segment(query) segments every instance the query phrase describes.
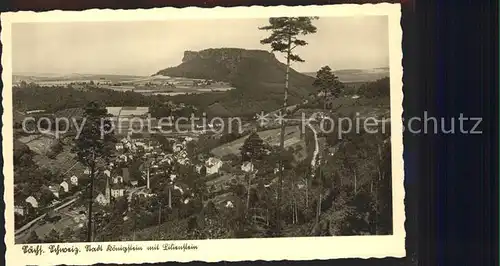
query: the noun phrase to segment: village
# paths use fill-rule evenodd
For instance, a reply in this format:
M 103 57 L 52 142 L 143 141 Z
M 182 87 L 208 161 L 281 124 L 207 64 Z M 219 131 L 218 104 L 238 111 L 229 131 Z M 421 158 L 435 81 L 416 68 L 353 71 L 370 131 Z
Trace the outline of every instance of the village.
M 107 107 L 107 112 L 112 122 L 116 125 L 115 129 L 119 134 L 108 162 L 99 166 L 93 175 L 95 181 L 93 199 L 97 213 L 105 214 L 113 211 L 114 204 L 121 200 L 126 200 L 130 210 L 131 202 L 135 200 L 148 199 L 150 203 L 163 201 L 158 197 L 167 196 L 168 210 L 174 205 L 187 205 L 195 198 L 199 198 L 198 192 L 193 186 L 199 186 L 200 181 L 207 190 L 202 197 L 203 204 L 212 201 L 222 208 L 231 208 L 235 206 L 233 189 L 239 185 L 248 189 L 257 185 L 249 183 L 248 175 L 256 175 L 258 171 L 250 161 L 242 162 L 239 156 L 240 148 L 248 134 L 225 145 L 220 145 L 207 152 L 198 152 L 194 147 L 205 144 L 196 142 L 201 138 L 220 139 L 221 135 L 214 134 L 209 131 L 187 131 L 183 134 L 174 133 L 168 134 L 150 133 L 140 134 L 134 133 L 134 123 L 127 123 L 135 118 L 147 118 L 149 114 L 149 107 Z M 42 186 L 39 190 L 46 193 L 35 193 L 17 201 L 15 208 L 16 217 L 26 223 L 17 225 L 16 237 L 19 242 L 27 241 L 34 232 L 39 239 L 50 238 L 54 231 L 61 235 L 68 228 L 75 232 L 86 228 L 87 216 L 88 181 L 91 174 L 91 170 L 76 162 L 60 182 Z M 290 126 L 285 146 L 298 148 L 296 154 L 302 160 L 307 157 L 304 136 L 298 129 L 298 126 Z M 278 144 L 279 129 L 272 129 L 259 133 L 270 143 Z M 276 166 L 266 178 L 265 188 L 269 189 L 277 180 L 278 167 Z M 196 180 L 194 185 L 192 181 L 185 181 L 187 175 Z M 180 167 L 189 172 L 181 177 Z M 126 211 L 123 215 L 124 222 L 129 218 Z M 71 115 L 82 115 L 73 110 Z M 27 142 L 28 147 L 35 142 Z M 84 171 L 75 171 L 78 167 Z M 167 190 L 167 194 L 160 194 Z

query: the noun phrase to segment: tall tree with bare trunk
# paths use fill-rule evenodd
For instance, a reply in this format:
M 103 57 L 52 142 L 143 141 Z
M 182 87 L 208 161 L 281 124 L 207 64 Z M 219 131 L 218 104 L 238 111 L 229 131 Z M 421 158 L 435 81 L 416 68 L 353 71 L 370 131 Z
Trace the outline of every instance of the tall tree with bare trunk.
M 98 169 L 106 164 L 109 160 L 115 139 L 113 133 L 113 127 L 110 120 L 107 117 L 107 113 L 106 109 L 102 108 L 97 104 L 92 102 L 87 105 L 85 109 L 85 117 L 82 123 L 81 133 L 75 138 L 75 144 L 73 150 L 77 155 L 78 160 L 90 170 L 88 190 L 88 216 L 87 241 L 92 243 L 93 239 L 92 232 L 93 232 L 92 223 L 93 219 L 92 212 L 94 189 L 94 182 L 96 178 L 96 174 Z
M 290 66 L 291 62 L 305 62 L 300 56 L 293 52 L 296 47 L 304 46 L 308 44 L 305 40 L 297 38 L 300 36 L 316 33 L 317 29 L 313 24 L 312 21 L 319 18 L 315 17 L 276 17 L 274 18 L 269 18 L 269 24 L 258 29 L 269 31 L 271 32 L 270 36 L 261 40 L 261 44 L 269 44 L 273 52 L 277 52 L 285 54 L 286 61 L 287 61 L 286 65 L 283 108 L 282 106 L 281 115 L 284 116 L 287 110 L 287 105 L 289 85 L 289 80 Z M 281 229 L 281 219 L 280 215 L 281 199 L 283 187 L 283 162 L 281 161 L 279 166 L 280 170 L 280 174 L 278 186 L 277 213 L 276 217 L 277 221 L 277 232 L 280 233 Z M 281 119 L 281 124 L 280 147 L 282 152 L 284 149 L 285 120 Z

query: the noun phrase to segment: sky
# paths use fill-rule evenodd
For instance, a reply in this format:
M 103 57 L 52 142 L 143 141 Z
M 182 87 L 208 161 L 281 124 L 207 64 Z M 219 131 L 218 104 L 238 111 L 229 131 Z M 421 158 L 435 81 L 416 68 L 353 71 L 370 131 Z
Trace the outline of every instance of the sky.
M 96 74 L 151 75 L 162 69 L 180 64 L 185 50 L 197 51 L 209 48 L 237 48 L 270 50 L 269 46 L 260 44 L 260 40 L 270 33 L 257 28 L 267 24 L 267 19 L 181 20 L 132 22 L 64 22 L 18 23 L 12 25 L 13 54 L 12 59 L 14 73 Z M 318 28 L 317 33 L 301 37 L 309 43 L 306 47 L 297 48 L 296 52 L 306 61 L 302 63 L 295 63 L 291 66 L 299 72 L 314 72 L 324 65 L 329 65 L 333 70 L 348 69 L 365 69 L 383 67 L 389 67 L 388 20 L 386 16 L 366 16 L 362 17 L 322 17 L 313 23 Z M 278 59 L 284 63 L 284 57 L 277 54 Z

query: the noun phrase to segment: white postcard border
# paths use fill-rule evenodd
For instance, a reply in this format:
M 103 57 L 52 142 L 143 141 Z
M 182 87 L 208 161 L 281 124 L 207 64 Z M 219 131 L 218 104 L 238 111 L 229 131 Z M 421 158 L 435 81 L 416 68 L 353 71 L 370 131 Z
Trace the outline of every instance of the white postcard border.
M 80 265 L 98 263 L 138 263 L 176 261 L 180 262 L 201 261 L 213 262 L 218 261 L 267 260 L 309 260 L 320 259 L 405 257 L 405 231 L 404 224 L 405 220 L 404 197 L 405 193 L 403 181 L 404 173 L 403 165 L 402 108 L 403 95 L 402 88 L 402 30 L 400 24 L 401 8 L 399 4 L 373 4 L 358 5 L 352 4 L 323 6 L 273 7 L 238 7 L 228 8 L 218 7 L 209 9 L 192 7 L 179 9 L 175 8 L 165 8 L 129 10 L 109 10 L 65 11 L 1 13 L 2 26 L 1 39 L 3 50 L 1 61 L 3 69 L 2 80 L 4 85 L 2 105 L 4 109 L 2 130 L 4 162 L 4 199 L 6 206 L 4 214 L 6 234 L 5 238 L 7 265 L 27 264 L 48 265 L 67 263 Z M 248 18 L 282 16 L 357 16 L 361 15 L 389 15 L 390 76 L 391 88 L 391 122 L 393 201 L 393 236 L 358 236 L 240 239 L 181 241 L 158 241 L 91 243 L 94 245 L 101 244 L 105 249 L 108 244 L 124 246 L 128 245 L 141 246 L 145 250 L 128 252 L 116 251 L 101 253 L 86 253 L 83 247 L 89 243 L 63 243 L 61 247 L 77 247 L 81 250 L 79 254 L 68 253 L 57 255 L 48 252 L 48 244 L 41 244 L 46 252 L 39 256 L 24 254 L 22 250 L 23 246 L 38 246 L 14 244 L 13 159 L 13 135 L 12 92 L 11 23 L 27 22 L 98 21 L 131 21 L 183 19 L 197 19 Z M 167 244 L 197 246 L 195 250 L 169 250 L 147 251 L 146 246 Z

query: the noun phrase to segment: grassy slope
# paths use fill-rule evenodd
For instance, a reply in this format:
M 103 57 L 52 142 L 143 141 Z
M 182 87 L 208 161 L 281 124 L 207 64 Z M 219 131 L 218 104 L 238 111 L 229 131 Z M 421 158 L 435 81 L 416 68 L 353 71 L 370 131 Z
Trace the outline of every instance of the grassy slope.
M 212 150 L 211 153 L 221 158 L 226 155 L 231 154 L 239 154 L 240 150 L 239 150 L 248 136 L 246 136 L 220 146 Z M 291 126 L 286 128 L 285 139 L 285 147 L 293 146 L 298 145 L 304 146 L 305 145 L 300 138 L 300 130 L 298 126 Z M 280 129 L 272 129 L 269 130 L 258 132 L 259 136 L 267 143 L 273 145 L 279 145 Z

